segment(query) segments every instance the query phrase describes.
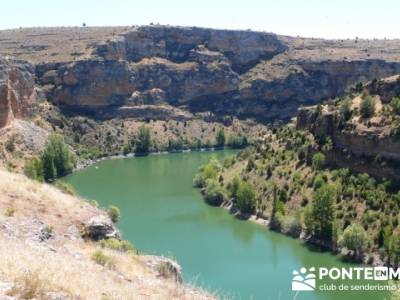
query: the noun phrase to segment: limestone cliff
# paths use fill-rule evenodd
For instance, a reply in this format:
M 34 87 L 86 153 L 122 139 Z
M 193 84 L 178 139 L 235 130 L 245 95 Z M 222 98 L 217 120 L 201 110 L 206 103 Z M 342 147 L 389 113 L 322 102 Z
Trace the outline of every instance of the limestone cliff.
M 34 71 L 32 66 L 28 63 L 5 59 L 1 59 L 0 62 L 0 128 L 7 125 L 16 117 L 18 118 L 26 116 L 36 101 L 36 94 L 34 78 Z
M 400 73 L 400 42 L 387 40 L 331 40 L 296 38 L 261 32 L 153 25 L 127 28 L 106 28 L 28 29 L 16 32 L 0 31 L 0 36 L 9 44 L 0 45 L 0 54 L 13 54 L 36 63 L 37 82 L 45 87 L 48 98 L 68 112 L 87 113 L 101 117 L 118 117 L 122 110 L 124 117 L 134 117 L 148 105 L 170 105 L 194 112 L 209 112 L 219 115 L 232 115 L 243 118 L 252 117 L 267 123 L 274 119 L 288 119 L 294 116 L 300 104 L 313 104 L 325 99 L 341 95 L 353 84 Z M 10 42 L 30 50 L 29 55 L 17 48 L 11 48 Z M 24 33 L 30 37 L 28 41 L 24 40 Z
M 373 175 L 376 177 L 400 180 L 400 141 L 398 132 L 399 128 L 399 116 L 390 112 L 390 107 L 388 104 L 393 97 L 399 95 L 399 90 L 400 84 L 399 75 L 380 80 L 367 83 L 363 88 L 365 94 L 367 92 L 376 98 L 375 113 L 373 117 L 365 119 L 358 115 L 359 107 L 363 96 L 356 93 L 352 94 L 352 116 L 348 121 L 344 122 L 340 114 L 340 107 L 331 103 L 319 108 L 315 107 L 306 107 L 299 109 L 296 125 L 298 129 L 307 129 L 313 133 L 318 139 L 325 140 L 330 137 L 333 144 L 333 149 L 327 153 L 331 163 L 344 167 L 349 167 L 359 172 L 365 172 Z

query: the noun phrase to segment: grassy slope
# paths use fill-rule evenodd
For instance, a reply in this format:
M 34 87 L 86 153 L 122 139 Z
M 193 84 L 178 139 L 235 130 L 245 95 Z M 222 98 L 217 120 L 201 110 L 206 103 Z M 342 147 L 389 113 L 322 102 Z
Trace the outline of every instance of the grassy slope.
M 68 229 L 72 224 L 82 229 L 82 224 L 94 215 L 103 214 L 104 212 L 75 197 L 66 194 L 48 185 L 32 181 L 23 176 L 0 170 L 0 209 L 2 213 L 0 219 L 0 254 L 2 261 L 0 268 L 0 281 L 10 288 L 0 292 L 20 296 L 26 293 L 31 293 L 41 299 L 46 299 L 48 292 L 60 292 L 71 298 L 92 299 L 139 299 L 143 298 L 166 299 L 201 299 L 212 298 L 209 294 L 178 283 L 171 279 L 160 277 L 159 273 L 146 265 L 147 257 L 131 252 L 123 252 L 107 249 L 102 249 L 103 253 L 111 258 L 112 264 L 108 264 L 104 267 L 92 261 L 91 257 L 95 250 L 100 248 L 96 242 L 84 241 L 79 238 L 68 238 Z M 38 229 L 37 224 L 45 225 L 52 230 L 55 237 L 41 242 L 35 240 L 34 236 Z M 11 208 L 16 212 L 10 214 Z

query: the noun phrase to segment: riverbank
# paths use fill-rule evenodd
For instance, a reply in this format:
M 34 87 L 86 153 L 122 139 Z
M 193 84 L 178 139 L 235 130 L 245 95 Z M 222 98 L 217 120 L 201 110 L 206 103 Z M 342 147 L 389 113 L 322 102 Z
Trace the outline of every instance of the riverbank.
M 223 151 L 224 150 L 240 150 L 240 149 L 229 147 L 213 147 L 209 148 L 190 149 L 186 149 L 179 151 L 164 151 L 150 152 L 144 155 L 140 155 L 133 153 L 132 153 L 125 155 L 122 154 L 116 155 L 107 156 L 95 159 L 89 159 L 78 162 L 75 168 L 74 167 L 74 172 L 78 171 L 103 161 L 117 159 L 131 158 L 140 157 L 151 155 L 162 155 L 178 153 L 201 152 Z

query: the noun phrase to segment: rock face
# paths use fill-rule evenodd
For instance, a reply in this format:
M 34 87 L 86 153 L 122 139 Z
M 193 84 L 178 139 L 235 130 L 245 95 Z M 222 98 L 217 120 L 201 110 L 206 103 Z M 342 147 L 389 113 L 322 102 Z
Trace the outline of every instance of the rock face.
M 0 59 L 0 128 L 6 126 L 15 118 L 20 118 L 25 116 L 31 112 L 31 109 L 36 102 L 36 94 L 34 78 L 34 69 L 30 64 L 23 62 L 6 59 Z
M 268 33 L 247 31 L 217 30 L 191 27 L 143 26 L 132 29 L 94 46 L 92 56 L 71 63 L 45 63 L 38 66 L 37 71 L 40 83 L 52 85 L 48 97 L 68 111 L 112 117 L 118 116 L 119 107 L 124 107 L 124 112 L 139 110 L 126 108 L 164 104 L 188 108 L 191 112 L 208 111 L 223 115 L 235 115 L 239 117 L 254 117 L 262 121 L 269 121 L 276 118 L 287 119 L 293 116 L 301 104 L 312 104 L 327 98 L 341 95 L 352 85 L 360 81 L 370 80 L 376 77 L 384 77 L 400 73 L 400 58 L 392 54 L 400 50 L 400 43 L 387 46 L 389 54 L 379 54 L 378 48 L 372 43 L 359 45 L 353 42 L 314 40 L 283 37 Z M 371 47 L 370 53 L 365 54 L 361 47 Z
M 219 116 L 230 115 L 245 118 L 250 116 L 266 123 L 274 119 L 289 119 L 295 115 L 299 106 L 303 104 L 315 104 L 325 99 L 341 95 L 354 84 L 375 78 L 391 76 L 400 73 L 400 41 L 336 40 L 308 39 L 288 37 L 262 32 L 211 29 L 192 27 L 178 27 L 154 25 L 113 30 L 106 29 L 110 32 L 109 38 L 104 34 L 98 35 L 100 40 L 90 39 L 90 29 L 80 29 L 77 36 L 84 35 L 87 46 L 82 45 L 82 41 L 70 41 L 81 50 L 75 53 L 70 49 L 57 48 L 56 59 L 50 59 L 40 34 L 34 36 L 28 31 L 30 43 L 35 46 L 32 51 L 32 61 L 36 63 L 37 82 L 45 87 L 48 98 L 68 113 L 89 114 L 102 118 L 136 116 L 147 109 L 148 105 L 174 106 L 192 113 L 209 112 Z M 71 38 L 71 29 L 51 29 L 52 36 L 47 30 L 44 34 L 48 45 L 66 37 Z M 6 120 L 10 111 L 7 102 L 3 100 L 2 119 Z M 0 53 L 12 54 L 10 48 L 0 45 Z M 22 43 L 23 29 L 15 43 Z M 13 49 L 18 57 L 28 57 Z M 146 116 L 152 117 L 152 113 L 147 111 Z M 153 119 L 159 118 L 158 109 L 157 113 Z
M 324 110 L 318 114 L 316 107 L 299 108 L 296 125 L 298 129 L 306 129 L 313 133 L 319 139 L 331 138 L 333 145 L 333 150 L 327 153 L 327 158 L 330 163 L 340 167 L 349 168 L 357 172 L 368 173 L 378 178 L 388 178 L 396 180 L 400 180 L 400 140 L 398 136 L 392 134 L 392 130 L 396 124 L 385 125 L 375 124 L 371 121 L 369 127 L 358 126 L 354 123 L 345 124 L 343 128 L 338 125 L 336 111 Z M 385 84 L 381 84 L 381 90 L 386 96 L 390 88 L 385 87 Z M 370 84 L 365 89 L 371 89 Z
M 104 215 L 93 216 L 90 220 L 89 219 L 85 225 L 85 235 L 90 238 L 94 240 L 98 240 L 110 238 L 114 238 L 119 239 L 120 235 L 110 218 Z

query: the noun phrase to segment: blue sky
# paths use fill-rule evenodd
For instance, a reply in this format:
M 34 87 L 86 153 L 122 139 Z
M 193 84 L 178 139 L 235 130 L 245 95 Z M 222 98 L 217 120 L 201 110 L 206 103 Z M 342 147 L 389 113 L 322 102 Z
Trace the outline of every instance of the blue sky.
M 394 0 L 287 0 L 154 0 L 115 0 L 111 1 L 101 0 L 3 0 L 1 6 L 0 29 L 42 26 L 80 26 L 84 21 L 89 26 L 147 24 L 151 22 L 164 24 L 201 26 L 217 28 L 242 29 L 252 29 L 296 36 L 335 38 L 353 38 L 357 36 L 361 38 L 400 38 L 400 0 Z

